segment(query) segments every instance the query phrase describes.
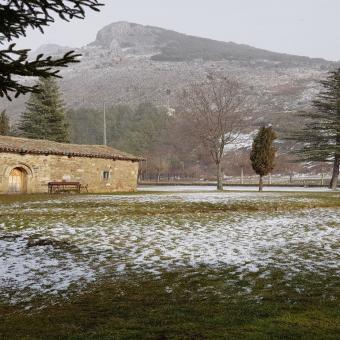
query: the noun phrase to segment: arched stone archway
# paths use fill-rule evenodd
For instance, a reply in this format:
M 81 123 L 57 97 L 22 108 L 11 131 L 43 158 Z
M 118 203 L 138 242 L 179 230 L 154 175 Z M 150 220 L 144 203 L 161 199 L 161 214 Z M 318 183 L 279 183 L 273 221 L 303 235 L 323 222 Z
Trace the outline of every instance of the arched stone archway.
M 8 189 L 9 193 L 27 193 L 28 175 L 27 171 L 22 167 L 16 167 L 11 170 L 9 174 L 9 178 Z
M 2 177 L 5 180 L 3 188 L 4 193 L 30 193 L 31 191 L 32 180 L 34 176 L 32 168 L 25 164 L 20 162 L 16 164 L 12 164 L 6 167 Z

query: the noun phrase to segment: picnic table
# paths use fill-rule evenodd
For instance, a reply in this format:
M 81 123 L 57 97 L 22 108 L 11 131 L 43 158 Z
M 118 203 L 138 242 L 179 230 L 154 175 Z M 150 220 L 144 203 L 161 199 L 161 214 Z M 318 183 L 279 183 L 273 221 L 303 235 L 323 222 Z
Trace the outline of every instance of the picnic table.
M 65 181 L 57 182 L 59 181 L 55 181 L 53 182 L 49 182 L 48 185 L 48 193 L 52 194 L 53 193 L 71 192 L 75 192 L 80 193 L 81 187 L 82 187 L 80 183 L 81 182 L 69 182 Z

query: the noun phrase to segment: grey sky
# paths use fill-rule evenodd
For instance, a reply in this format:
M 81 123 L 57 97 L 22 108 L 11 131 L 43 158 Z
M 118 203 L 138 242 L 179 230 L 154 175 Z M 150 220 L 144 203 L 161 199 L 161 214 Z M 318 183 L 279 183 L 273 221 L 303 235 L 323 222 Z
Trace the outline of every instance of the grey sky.
M 97 31 L 105 25 L 117 21 L 128 21 L 171 29 L 184 33 L 220 40 L 247 44 L 257 47 L 279 52 L 325 58 L 331 60 L 340 60 L 340 0 L 104 0 L 106 6 L 102 8 L 101 13 L 88 13 L 87 18 L 83 21 L 76 20 L 70 23 L 58 21 L 46 30 L 45 36 L 35 32 L 30 32 L 28 38 L 20 40 L 20 46 L 28 47 L 34 49 L 45 43 L 55 43 L 63 45 L 78 47 L 93 41 Z

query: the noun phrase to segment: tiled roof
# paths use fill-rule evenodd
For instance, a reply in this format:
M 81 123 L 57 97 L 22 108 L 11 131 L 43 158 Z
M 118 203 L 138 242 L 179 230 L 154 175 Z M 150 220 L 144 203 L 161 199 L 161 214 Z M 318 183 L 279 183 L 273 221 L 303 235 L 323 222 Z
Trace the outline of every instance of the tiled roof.
M 84 145 L 61 143 L 45 140 L 39 140 L 4 136 L 0 136 L 0 152 L 4 152 L 26 154 L 58 155 L 72 156 L 77 157 L 84 157 L 99 158 L 121 160 L 139 161 L 144 159 L 127 153 L 114 149 L 108 146 L 100 145 Z

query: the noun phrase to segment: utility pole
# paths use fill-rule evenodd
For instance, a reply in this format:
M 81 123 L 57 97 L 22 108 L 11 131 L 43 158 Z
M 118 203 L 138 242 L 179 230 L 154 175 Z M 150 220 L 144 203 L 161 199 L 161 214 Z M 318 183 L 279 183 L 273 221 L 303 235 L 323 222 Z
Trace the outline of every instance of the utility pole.
M 169 111 L 170 109 L 170 100 L 171 90 L 169 89 L 166 90 L 167 100 L 167 105 Z
M 106 106 L 104 102 L 103 107 L 103 145 L 107 145 L 107 133 L 106 129 L 107 131 L 106 124 Z
M 244 167 L 245 166 L 241 165 L 241 183 L 243 186 L 244 182 Z

